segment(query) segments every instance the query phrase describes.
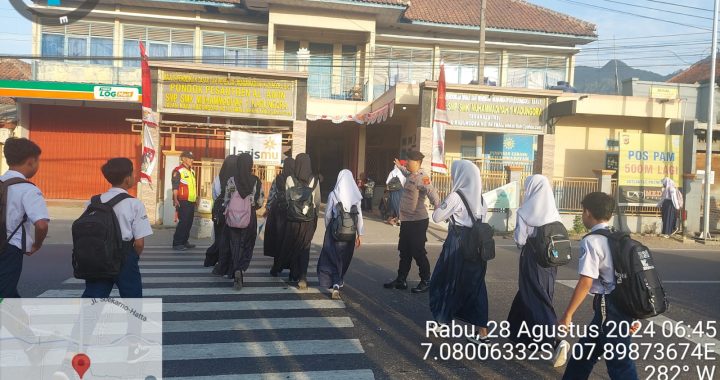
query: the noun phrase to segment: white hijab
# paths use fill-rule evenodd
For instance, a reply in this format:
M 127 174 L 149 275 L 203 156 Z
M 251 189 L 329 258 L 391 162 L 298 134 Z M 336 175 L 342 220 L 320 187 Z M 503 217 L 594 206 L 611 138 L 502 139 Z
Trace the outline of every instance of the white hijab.
M 469 207 L 475 217 L 478 218 L 484 215 L 486 211 L 482 201 L 482 181 L 478 167 L 468 160 L 457 160 L 452 163 L 451 170 L 451 174 L 453 185 L 452 192 L 461 192 L 466 199 Z
M 662 195 L 657 207 L 661 207 L 664 200 L 668 199 L 672 201 L 675 208 L 678 209 L 682 208 L 683 204 L 682 198 L 679 194 L 679 191 L 676 187 L 676 185 L 672 179 L 666 177 L 661 180 L 663 187 Z
M 523 205 L 518 209 L 518 213 L 528 226 L 538 227 L 561 219 L 557 209 L 552 189 L 548 180 L 544 175 L 532 175 L 527 178 L 525 182 L 525 191 Z
M 406 181 L 406 178 L 400 169 L 396 167 L 395 165 L 393 169 L 390 173 L 386 181 L 386 185 L 390 182 L 393 177 L 398 177 L 402 185 L 404 186 Z
M 352 172 L 346 169 L 344 169 L 339 173 L 335 187 L 333 191 L 337 202 L 341 202 L 343 204 L 343 208 L 346 212 L 350 211 L 352 205 L 359 203 L 362 199 L 362 195 L 359 190 L 353 176 Z

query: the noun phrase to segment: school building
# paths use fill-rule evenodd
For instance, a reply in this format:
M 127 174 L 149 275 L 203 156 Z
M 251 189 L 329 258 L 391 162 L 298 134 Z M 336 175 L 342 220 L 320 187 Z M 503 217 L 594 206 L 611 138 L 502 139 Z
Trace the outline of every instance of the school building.
M 118 1 L 99 5 L 84 20 L 57 28 L 33 24 L 33 54 L 42 58 L 32 61 L 32 81 L 0 80 L 0 95 L 16 98 L 18 119 L 15 135 L 28 136 L 43 147 L 43 167 L 36 181 L 49 199 L 86 199 L 107 187 L 97 168 L 110 156 L 132 157 L 139 166 L 141 106 L 139 42 L 143 42 L 149 52 L 153 79 L 152 108 L 160 114 L 158 145 L 161 154 L 154 186 L 144 186 L 140 192 L 153 221 L 172 224 L 172 211 L 168 204 L 170 170 L 177 164 L 179 151 L 192 150 L 198 159 L 201 198 L 209 198 L 209 184 L 220 160 L 236 148 L 230 136 L 235 132 L 281 135 L 282 153 L 310 153 L 315 171 L 323 176 L 322 188 L 324 196 L 332 187 L 340 169 L 346 168 L 382 182 L 392 167 L 392 160 L 416 149 L 425 152 L 429 160 L 433 114 L 440 63 L 446 68 L 448 113 L 452 123 L 446 134 L 447 161 L 466 157 L 480 165 L 488 183 L 500 182 L 508 166 L 518 167 L 523 174 L 542 173 L 556 179 L 579 178 L 598 181 L 593 170 L 606 169 L 606 155 L 618 130 L 663 131 L 677 112 L 675 102 L 661 103 L 649 97 L 609 97 L 575 94 L 549 89 L 559 84 L 573 85 L 575 56 L 582 46 L 597 39 L 593 24 L 522 1 L 488 0 L 485 62 L 483 84 L 477 86 L 479 0 L 296 0 Z M 269 183 L 278 169 L 279 159 L 258 167 L 258 173 Z M 440 186 L 448 179 L 435 176 Z

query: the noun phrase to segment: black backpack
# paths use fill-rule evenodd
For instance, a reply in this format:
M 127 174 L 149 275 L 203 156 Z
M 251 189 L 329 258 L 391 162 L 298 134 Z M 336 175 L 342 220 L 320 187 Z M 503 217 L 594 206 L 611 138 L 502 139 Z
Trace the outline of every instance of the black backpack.
M 331 222 L 331 232 L 335 240 L 341 242 L 354 242 L 357 235 L 357 225 L 358 211 L 356 205 L 352 205 L 350 212 L 345 212 L 342 202 L 337 202 L 335 210 L 335 215 Z
M 117 195 L 107 202 L 102 203 L 99 195 L 92 197 L 90 204 L 84 213 L 73 223 L 72 228 L 73 245 L 72 260 L 75 278 L 88 280 L 107 279 L 113 279 L 119 274 L 125 259 L 127 246 L 122 239 L 120 227 L 113 207 L 123 200 L 132 197 L 124 192 Z
M 401 180 L 397 177 L 393 177 L 387 185 L 387 186 L 388 191 L 398 191 L 403 189 L 403 186 Z
M 495 252 L 494 231 L 492 227 L 487 223 L 483 223 L 482 220 L 477 220 L 471 211 L 467 201 L 462 193 L 457 192 L 461 199 L 473 223 L 471 229 L 460 242 L 460 249 L 463 254 L 464 259 L 470 261 L 476 261 L 480 259 L 487 261 L 491 260 L 495 258 Z M 485 204 L 481 195 L 481 204 Z
M 23 226 L 27 219 L 27 215 L 24 215 L 20 223 L 13 231 L 9 237 L 6 233 L 7 229 L 7 223 L 6 219 L 7 215 L 7 198 L 9 186 L 22 183 L 26 183 L 33 184 L 30 182 L 21 178 L 11 178 L 5 181 L 0 181 L 0 232 L 0 253 L 2 253 L 8 241 L 10 241 L 21 228 L 22 230 L 22 250 L 26 250 L 25 243 L 25 231 Z
M 626 233 L 619 231 L 612 231 L 608 229 L 599 229 L 587 235 L 601 235 L 607 237 L 611 252 L 616 281 L 616 286 L 610 296 L 624 313 L 635 319 L 644 319 L 653 317 L 663 313 L 667 310 L 669 304 L 652 256 L 649 249 L 641 243 L 633 239 Z
M 571 249 L 571 244 L 567 230 L 561 222 L 555 221 L 536 228 L 536 233 L 535 237 L 529 239 L 535 252 L 536 258 L 539 265 L 546 268 L 565 265 L 570 262 L 572 258 Z
M 290 188 L 286 190 L 287 210 L 287 216 L 289 221 L 298 222 L 305 222 L 314 221 L 316 217 L 316 210 L 313 193 L 315 187 L 318 181 L 315 179 L 311 180 L 315 182 L 313 187 L 302 184 L 296 177 L 291 177 L 293 180 L 294 185 Z

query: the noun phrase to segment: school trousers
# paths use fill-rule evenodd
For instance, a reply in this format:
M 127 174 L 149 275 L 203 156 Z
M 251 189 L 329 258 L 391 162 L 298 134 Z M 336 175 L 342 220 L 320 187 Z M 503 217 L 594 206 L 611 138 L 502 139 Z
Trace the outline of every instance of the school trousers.
M 21 249 L 10 244 L 6 244 L 4 249 L 0 253 L 0 298 L 20 298 L 17 287 L 21 274 L 24 254 Z
M 123 298 L 142 298 L 142 283 L 139 265 L 139 256 L 133 247 L 129 247 L 127 251 L 125 260 L 117 277 L 113 279 L 91 280 L 86 280 L 86 287 L 82 297 L 85 298 L 108 298 L 114 286 L 117 285 L 120 297 Z

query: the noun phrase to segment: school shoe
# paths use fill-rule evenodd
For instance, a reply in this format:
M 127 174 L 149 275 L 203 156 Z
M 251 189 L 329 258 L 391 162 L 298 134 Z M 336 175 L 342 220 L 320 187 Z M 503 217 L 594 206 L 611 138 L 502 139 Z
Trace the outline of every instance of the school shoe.
M 340 291 L 340 286 L 338 285 L 334 285 L 332 289 L 331 298 L 331 299 L 336 300 L 341 300 Z
M 234 289 L 237 290 L 241 290 L 243 287 L 243 282 L 244 284 L 243 277 L 243 272 L 239 270 L 236 270 L 233 282 Z
M 466 338 L 468 342 L 477 345 L 487 345 L 491 342 L 488 336 L 482 337 L 478 334 L 474 336 L 467 336 L 467 338 Z
M 188 249 L 191 249 L 196 248 L 196 245 L 188 243 L 187 242 L 184 246 Z
M 399 278 L 397 278 L 389 283 L 385 283 L 384 286 L 385 288 L 390 289 L 394 288 L 397 289 L 404 290 L 408 288 L 407 282 L 403 279 Z
M 298 289 L 301 290 L 306 290 L 308 289 L 308 285 L 306 279 L 303 278 L 298 281 Z
M 429 289 L 429 285 L 427 281 L 423 280 L 421 280 L 415 288 L 411 289 L 411 292 L 415 294 L 427 292 Z
M 184 245 L 175 245 L 174 247 L 173 245 L 173 250 L 178 251 L 186 251 L 188 248 Z
M 570 346 L 568 342 L 563 340 L 556 345 L 554 354 L 552 358 L 553 367 L 562 367 L 567 363 L 568 359 L 567 355 L 569 350 Z

